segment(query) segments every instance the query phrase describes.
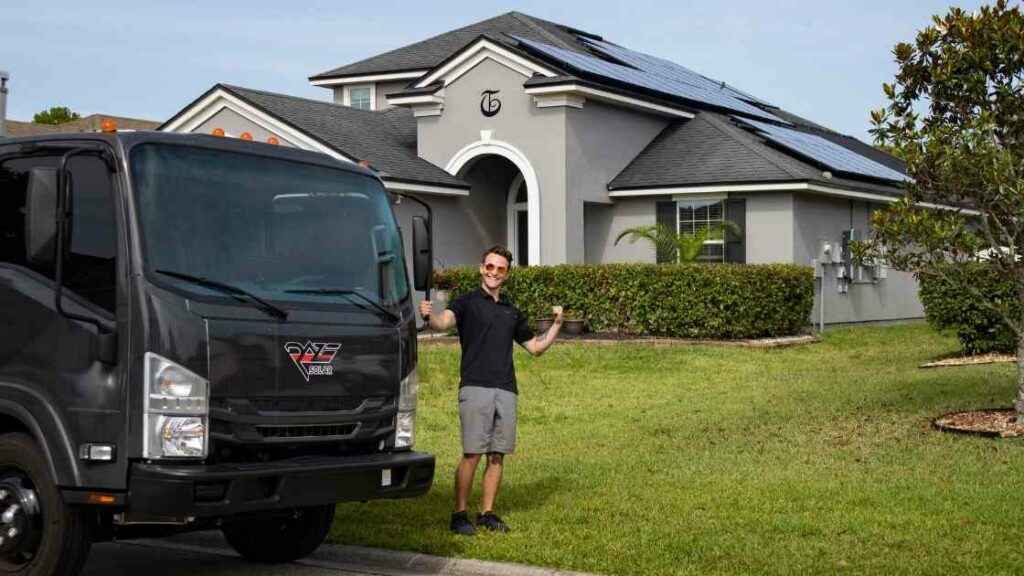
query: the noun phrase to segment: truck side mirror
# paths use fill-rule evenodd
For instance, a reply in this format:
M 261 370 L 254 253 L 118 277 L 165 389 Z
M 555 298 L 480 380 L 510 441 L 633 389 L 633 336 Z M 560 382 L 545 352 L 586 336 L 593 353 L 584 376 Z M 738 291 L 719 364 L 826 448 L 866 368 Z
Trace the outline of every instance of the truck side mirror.
M 412 219 L 413 231 L 413 266 L 414 288 L 419 291 L 427 291 L 432 288 L 433 266 L 431 232 L 425 218 L 415 215 Z
M 33 266 L 46 269 L 53 269 L 56 259 L 58 182 L 58 170 L 54 168 L 32 168 L 29 173 L 25 209 L 25 231 L 26 259 Z

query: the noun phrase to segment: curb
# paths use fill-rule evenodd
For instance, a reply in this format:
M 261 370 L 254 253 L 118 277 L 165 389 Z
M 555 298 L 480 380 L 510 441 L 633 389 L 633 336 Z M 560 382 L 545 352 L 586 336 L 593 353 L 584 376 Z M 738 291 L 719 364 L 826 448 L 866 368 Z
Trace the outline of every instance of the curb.
M 416 574 L 455 576 L 598 576 L 588 573 L 567 571 L 510 563 L 443 557 L 404 551 L 398 551 L 358 546 L 324 544 L 309 556 L 293 563 L 295 564 L 320 568 L 394 576 L 406 576 Z M 219 532 L 208 531 L 185 534 L 163 539 L 147 539 L 120 541 L 124 545 L 132 545 L 190 552 L 197 552 L 239 558 L 238 554 L 227 545 Z

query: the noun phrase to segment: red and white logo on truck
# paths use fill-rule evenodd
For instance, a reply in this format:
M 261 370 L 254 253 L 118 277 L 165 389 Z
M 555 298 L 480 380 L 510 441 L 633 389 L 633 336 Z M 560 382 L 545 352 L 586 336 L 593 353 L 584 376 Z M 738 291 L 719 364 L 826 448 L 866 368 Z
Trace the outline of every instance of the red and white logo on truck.
M 336 343 L 324 343 L 308 341 L 304 344 L 296 342 L 289 342 L 284 345 L 285 350 L 306 381 L 308 382 L 312 376 L 333 376 L 333 361 L 342 344 Z

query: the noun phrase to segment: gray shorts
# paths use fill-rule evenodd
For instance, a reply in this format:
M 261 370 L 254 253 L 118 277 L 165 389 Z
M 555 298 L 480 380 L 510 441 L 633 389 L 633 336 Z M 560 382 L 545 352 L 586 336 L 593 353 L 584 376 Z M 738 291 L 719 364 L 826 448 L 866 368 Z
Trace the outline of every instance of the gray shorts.
M 463 450 L 463 454 L 478 454 L 495 453 L 510 454 L 514 452 L 516 443 L 517 401 L 517 394 L 502 389 L 467 386 L 459 389 L 459 411 Z

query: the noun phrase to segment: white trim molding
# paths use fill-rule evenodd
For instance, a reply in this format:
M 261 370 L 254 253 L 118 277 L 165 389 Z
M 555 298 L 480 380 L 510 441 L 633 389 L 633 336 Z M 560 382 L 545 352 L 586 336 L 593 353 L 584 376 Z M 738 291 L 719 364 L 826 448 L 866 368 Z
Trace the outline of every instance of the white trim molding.
M 390 73 L 372 74 L 357 76 L 353 76 L 341 78 L 334 78 L 315 80 L 311 80 L 310 83 L 315 86 L 334 86 L 352 84 L 357 84 L 375 82 L 387 82 L 407 79 L 412 80 L 420 77 L 430 70 L 419 70 L 414 71 Z
M 448 187 L 436 185 L 409 183 L 381 178 L 387 190 L 418 194 L 429 194 L 449 196 L 469 196 L 469 190 L 461 188 Z
M 487 39 L 480 39 L 465 49 L 455 57 L 419 80 L 415 85 L 416 88 L 422 88 L 441 80 L 446 87 L 485 59 L 492 59 L 519 73 L 528 78 L 535 74 L 539 74 L 546 77 L 555 77 L 555 73 Z
M 506 245 L 515 255 L 518 251 L 518 228 L 517 224 L 518 212 L 525 209 L 528 217 L 529 202 L 523 203 L 517 203 L 517 193 L 524 180 L 522 173 L 518 172 L 509 187 L 507 194 L 506 208 L 507 216 L 507 241 Z M 529 238 L 526 239 L 529 247 Z M 529 257 L 527 254 L 527 262 Z
M 673 117 L 691 119 L 695 117 L 693 113 L 683 110 L 650 102 L 640 99 L 586 86 L 571 83 L 559 85 L 530 87 L 525 89 L 525 93 L 536 97 L 535 102 L 537 106 L 541 107 L 541 97 L 551 98 L 555 96 L 572 97 L 579 99 L 591 99 L 635 109 Z
M 346 156 L 312 138 L 306 134 L 276 119 L 243 101 L 223 88 L 219 88 L 186 110 L 177 118 L 164 127 L 161 131 L 187 133 L 192 132 L 208 120 L 224 109 L 229 109 L 271 133 L 277 134 L 303 149 L 321 152 L 334 158 L 354 163 L 358 160 Z
M 882 203 L 892 203 L 902 198 L 874 193 L 803 182 L 792 182 L 790 183 L 753 184 L 719 185 L 704 185 L 610 191 L 608 196 L 615 198 L 662 196 L 670 195 L 675 196 L 686 196 L 722 193 L 766 192 L 773 191 L 805 191 L 816 192 L 833 196 L 847 198 L 871 201 Z M 980 215 L 978 211 L 970 209 L 921 202 L 920 207 L 950 210 L 956 210 L 969 215 Z
M 482 156 L 491 155 L 501 156 L 512 162 L 519 170 L 527 186 L 528 238 L 529 252 L 527 261 L 529 265 L 536 265 L 541 263 L 540 198 L 539 181 L 535 171 L 525 155 L 511 144 L 499 140 L 490 139 L 474 142 L 457 151 L 444 168 L 448 173 L 456 176 L 474 160 Z

